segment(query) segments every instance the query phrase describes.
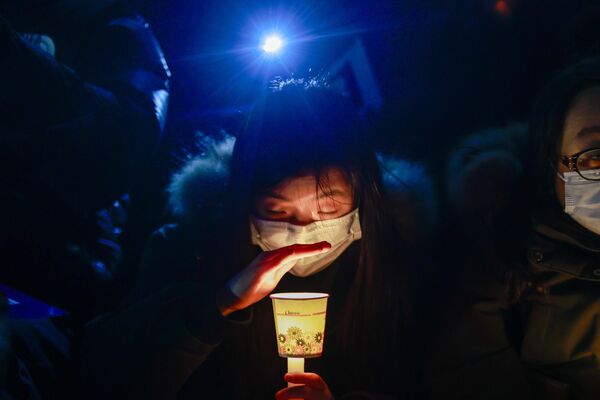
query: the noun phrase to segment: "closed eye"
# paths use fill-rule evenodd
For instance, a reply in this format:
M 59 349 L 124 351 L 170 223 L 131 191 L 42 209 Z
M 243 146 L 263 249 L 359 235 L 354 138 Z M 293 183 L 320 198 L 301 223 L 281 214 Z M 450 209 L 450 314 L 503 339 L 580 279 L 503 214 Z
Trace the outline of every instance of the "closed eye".
M 332 215 L 337 213 L 337 210 L 333 210 L 335 211 L 319 211 L 318 213 L 322 215 Z
M 279 210 L 266 210 L 267 213 L 273 215 L 278 215 L 285 214 L 285 211 Z

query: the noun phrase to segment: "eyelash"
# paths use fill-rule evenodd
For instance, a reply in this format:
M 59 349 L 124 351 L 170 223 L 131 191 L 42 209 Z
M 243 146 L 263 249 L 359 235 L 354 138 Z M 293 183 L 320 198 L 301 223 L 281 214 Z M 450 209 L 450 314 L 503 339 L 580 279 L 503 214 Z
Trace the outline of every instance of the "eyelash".
M 282 214 L 286 213 L 285 212 L 280 210 L 267 210 L 267 213 L 275 215 Z
M 273 210 L 267 210 L 267 213 L 273 215 L 280 215 L 285 214 L 285 211 Z M 337 213 L 337 210 L 333 211 L 331 211 L 325 212 L 321 211 L 317 212 L 321 215 L 333 215 Z

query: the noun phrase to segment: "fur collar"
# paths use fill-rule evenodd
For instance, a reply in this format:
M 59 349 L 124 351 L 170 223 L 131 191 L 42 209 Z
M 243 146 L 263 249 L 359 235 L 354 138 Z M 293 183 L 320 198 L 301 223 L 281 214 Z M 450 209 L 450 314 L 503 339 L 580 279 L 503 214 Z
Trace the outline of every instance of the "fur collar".
M 228 166 L 235 141 L 234 137 L 227 135 L 218 139 L 207 136 L 201 138 L 199 146 L 202 150 L 200 154 L 189 159 L 178 172 L 172 176 L 168 189 L 169 198 L 168 203 L 170 211 L 177 217 L 188 221 L 196 217 L 198 213 L 219 204 L 224 195 L 229 176 Z M 382 170 L 387 203 L 396 222 L 402 225 L 404 230 L 409 232 L 411 237 L 431 233 L 437 219 L 437 204 L 433 184 L 423 166 L 395 157 L 378 155 Z

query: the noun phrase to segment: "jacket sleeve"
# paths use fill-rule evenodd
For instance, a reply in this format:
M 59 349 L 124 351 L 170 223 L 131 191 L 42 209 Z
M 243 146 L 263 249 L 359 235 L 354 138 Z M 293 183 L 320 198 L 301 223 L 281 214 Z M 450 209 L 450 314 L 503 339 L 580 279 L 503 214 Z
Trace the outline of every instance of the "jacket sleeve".
M 226 329 L 233 324 L 247 324 L 251 318 L 251 311 L 235 313 L 226 318 L 218 312 L 214 284 L 186 282 L 173 278 L 176 274 L 161 273 L 160 269 L 172 270 L 180 260 L 176 257 L 169 260 L 167 254 L 180 255 L 179 243 L 174 243 L 162 230 L 153 235 L 143 261 L 139 281 L 144 281 L 144 276 L 156 273 L 155 277 L 136 289 L 125 308 L 119 312 L 100 318 L 89 325 L 82 350 L 83 378 L 86 398 L 112 398 L 126 394 L 130 398 L 159 399 L 174 399 L 194 370 L 199 367 L 219 344 Z M 162 289 L 158 283 L 162 279 Z
M 161 51 L 145 21 L 136 15 L 97 23 L 84 41 L 74 60 L 68 66 L 28 43 L 0 17 L 0 52 L 3 58 L 0 64 L 0 119 L 4 128 L 0 134 L 3 167 L 28 175 L 34 184 L 65 196 L 72 195 L 77 199 L 75 206 L 91 209 L 101 208 L 126 190 L 158 144 L 166 115 L 169 73 Z

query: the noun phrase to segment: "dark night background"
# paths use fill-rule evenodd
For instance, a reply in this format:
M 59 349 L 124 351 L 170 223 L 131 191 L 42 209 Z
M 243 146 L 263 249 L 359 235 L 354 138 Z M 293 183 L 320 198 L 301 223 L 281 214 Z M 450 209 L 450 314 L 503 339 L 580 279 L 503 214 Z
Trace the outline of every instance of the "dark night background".
M 127 280 L 132 281 L 146 240 L 152 231 L 170 219 L 166 209 L 166 187 L 172 173 L 182 166 L 186 159 L 200 150 L 196 145 L 198 134 L 237 133 L 248 107 L 275 76 L 296 77 L 323 76 L 350 95 L 373 128 L 373 134 L 380 149 L 424 164 L 442 187 L 446 159 L 453 146 L 464 136 L 480 130 L 527 120 L 535 96 L 555 72 L 583 57 L 598 54 L 600 33 L 600 0 L 444 0 L 366 1 L 352 0 L 305 1 L 159 0 L 132 0 L 132 4 L 148 20 L 160 43 L 172 74 L 169 112 L 162 145 L 143 178 L 138 181 L 132 191 L 129 218 L 122 235 L 123 265 Z M 278 57 L 265 58 L 260 46 L 264 35 L 274 30 L 279 31 L 287 44 Z M 366 98 L 364 89 L 366 81 L 378 96 Z M 364 74 L 364 66 L 373 73 Z
M 173 219 L 167 209 L 167 188 L 171 176 L 201 149 L 198 142 L 199 135 L 238 134 L 251 104 L 276 77 L 290 78 L 324 77 L 332 86 L 348 94 L 371 129 L 377 149 L 424 165 L 440 195 L 439 215 L 442 222 L 449 209 L 444 199 L 445 167 L 452 149 L 468 134 L 517 122 L 527 122 L 537 94 L 556 72 L 587 56 L 600 56 L 600 0 L 313 0 L 293 1 L 271 0 L 242 1 L 226 0 L 127 0 L 149 23 L 163 51 L 171 73 L 168 115 L 161 145 L 143 174 L 124 197 L 109 201 L 104 213 L 115 220 L 114 226 L 106 222 L 104 227 L 114 235 L 115 270 L 109 275 L 118 283 L 119 295 L 133 286 L 142 254 L 152 232 Z M 62 315 L 63 305 L 36 301 L 27 309 L 26 298 L 16 316 Z M 286 43 L 280 55 L 267 57 L 260 47 L 266 33 L 279 32 Z M 16 302 L 0 281 L 0 319 Z M 86 230 L 88 221 L 71 217 L 78 229 L 60 226 L 55 230 L 75 235 Z M 57 288 L 32 274 L 23 280 L 43 289 Z M 66 286 L 87 293 L 84 285 L 65 276 Z M 107 269 L 89 255 L 85 260 L 92 271 Z M 123 131 L 133 126 L 132 119 L 121 119 L 109 129 L 126 126 Z M 57 204 L 77 202 L 61 192 Z M 149 132 L 142 123 L 125 132 Z M 81 6 L 100 0 L 68 0 Z M 167 79 L 158 55 L 162 85 Z M 137 145 L 121 146 L 148 155 Z M 109 159 L 116 154 L 115 147 L 108 147 Z M 85 247 L 70 246 L 80 253 L 85 255 Z M 41 7 L 35 16 L 49 17 Z M 105 186 L 114 186 L 113 173 Z M 96 230 L 89 237 L 99 243 Z M 9 0 L 8 4 L 19 6 L 18 0 Z M 98 48 L 81 46 L 93 53 Z M 36 209 L 32 215 L 47 215 Z M 32 3 L 55 3 L 37 0 Z M 115 42 L 106 41 L 109 49 Z
M 382 143 L 399 152 L 427 158 L 432 152 L 442 152 L 463 133 L 526 118 L 533 96 L 553 72 L 585 53 L 594 53 L 598 38 L 596 1 L 484 0 L 450 1 L 343 1 L 261 2 L 156 0 L 135 3 L 140 12 L 149 20 L 160 41 L 173 74 L 169 137 L 182 136 L 207 124 L 223 123 L 230 128 L 222 114 L 249 103 L 269 78 L 291 72 L 301 76 L 324 71 L 339 58 L 357 37 L 362 38 L 384 100 L 381 111 L 372 116 Z M 250 48 L 259 44 L 262 28 L 272 26 L 272 21 L 278 21 L 283 33 L 309 39 L 289 45 L 279 62 L 257 62 L 259 55 Z
M 347 1 L 260 2 L 158 0 L 133 3 L 150 22 L 163 48 L 173 76 L 167 142 L 190 140 L 194 131 L 221 128 L 235 130 L 240 113 L 269 79 L 277 75 L 305 76 L 326 71 L 359 36 L 362 40 L 383 98 L 383 107 L 369 116 L 377 128 L 378 141 L 387 149 L 419 159 L 429 160 L 439 158 L 461 135 L 480 129 L 526 119 L 535 94 L 552 73 L 581 56 L 596 52 L 599 31 L 596 21 L 600 14 L 595 1 L 485 0 L 455 1 Z M 282 32 L 302 39 L 297 43 L 289 44 L 280 60 L 260 62 L 255 46 L 259 46 L 261 30 L 272 25 L 277 20 Z
M 172 73 L 169 118 L 164 146 L 147 178 L 132 195 L 137 204 L 132 216 L 135 226 L 142 231 L 162 223 L 156 209 L 164 209 L 164 189 L 170 173 L 180 165 L 188 152 L 194 152 L 195 132 L 215 133 L 222 129 L 235 133 L 243 116 L 244 109 L 273 76 L 306 76 L 323 73 L 342 56 L 357 38 L 362 40 L 383 100 L 381 109 L 367 113 L 381 148 L 427 164 L 433 174 L 438 174 L 450 149 L 463 136 L 478 130 L 526 120 L 536 94 L 553 73 L 581 57 L 598 52 L 600 1 L 548 0 L 372 1 L 344 0 L 283 2 L 266 0 L 253 2 L 225 1 L 154 0 L 133 2 L 139 11 L 149 20 L 162 46 Z M 259 46 L 262 32 L 270 27 L 277 23 L 282 34 L 295 37 L 295 43 L 289 43 L 279 60 L 261 60 Z

